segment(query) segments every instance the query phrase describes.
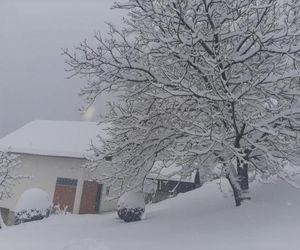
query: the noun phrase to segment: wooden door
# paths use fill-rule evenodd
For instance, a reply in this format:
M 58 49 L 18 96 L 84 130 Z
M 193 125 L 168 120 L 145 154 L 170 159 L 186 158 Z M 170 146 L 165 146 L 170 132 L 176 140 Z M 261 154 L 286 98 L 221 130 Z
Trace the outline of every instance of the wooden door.
M 94 181 L 84 181 L 81 199 L 80 205 L 80 209 L 79 213 L 82 214 L 93 214 L 98 213 L 100 204 L 102 185 Z
M 54 198 L 53 201 L 54 205 L 59 205 L 60 208 L 63 209 L 67 206 L 67 211 L 72 213 L 73 211 L 75 199 L 77 184 L 77 179 L 63 178 L 58 177 L 57 180 L 54 194 Z

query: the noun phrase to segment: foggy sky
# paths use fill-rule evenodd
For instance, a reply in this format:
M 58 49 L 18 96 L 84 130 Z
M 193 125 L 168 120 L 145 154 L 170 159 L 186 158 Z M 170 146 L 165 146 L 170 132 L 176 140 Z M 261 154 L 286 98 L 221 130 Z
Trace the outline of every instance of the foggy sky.
M 104 21 L 111 21 L 120 26 L 123 13 L 110 10 L 113 0 L 0 0 L 0 138 L 32 120 L 37 119 L 66 120 L 78 120 L 83 119 L 78 110 L 84 101 L 77 95 L 84 83 L 83 79 L 74 78 L 70 80 L 66 79 L 67 73 L 63 70 L 66 66 L 61 52 L 62 48 L 73 48 L 86 38 L 90 41 L 94 34 L 99 31 L 104 34 L 108 31 Z M 96 110 L 103 113 L 105 100 L 101 100 Z

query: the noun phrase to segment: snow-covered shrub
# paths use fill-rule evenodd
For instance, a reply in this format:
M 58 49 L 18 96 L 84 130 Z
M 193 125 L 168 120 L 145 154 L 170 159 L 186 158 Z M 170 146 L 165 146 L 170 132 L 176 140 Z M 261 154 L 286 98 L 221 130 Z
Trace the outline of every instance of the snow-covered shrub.
M 39 220 L 49 216 L 51 211 L 52 206 L 52 202 L 48 194 L 44 191 L 40 189 L 36 188 L 32 188 L 27 190 L 23 193 L 18 201 L 15 211 L 15 220 L 16 218 L 15 224 L 19 224 L 25 222 L 33 221 L 35 220 Z
M 143 193 L 141 192 L 130 191 L 125 193 L 119 198 L 117 206 L 117 211 L 119 218 L 127 222 L 137 221 L 141 220 L 145 210 L 145 202 Z
M 53 208 L 52 213 L 56 215 L 65 215 L 69 213 L 67 210 L 68 206 L 66 206 L 62 208 L 61 207 L 58 203 L 57 205 L 53 206 Z

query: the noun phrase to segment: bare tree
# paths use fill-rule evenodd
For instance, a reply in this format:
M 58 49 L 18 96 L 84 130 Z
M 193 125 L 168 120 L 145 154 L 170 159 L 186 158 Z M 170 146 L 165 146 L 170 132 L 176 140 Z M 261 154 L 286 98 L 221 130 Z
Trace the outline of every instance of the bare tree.
M 95 150 L 95 157 L 90 163 L 91 167 L 110 165 L 108 178 L 124 182 L 127 189 L 140 187 L 156 160 L 182 165 L 181 175 L 188 175 L 195 169 L 199 169 L 202 177 L 209 179 L 216 164 L 222 165 L 224 175 L 228 178 L 233 190 L 237 207 L 244 200 L 249 198 L 249 175 L 257 173 L 265 177 L 276 175 L 291 183 L 291 178 L 285 168 L 286 164 L 299 162 L 299 149 L 300 109 L 299 101 L 300 87 L 299 78 L 300 34 L 299 1 L 258 0 L 129 0 L 127 3 L 115 4 L 115 8 L 127 9 L 129 13 L 125 21 L 125 29 L 119 30 L 110 23 L 110 31 L 106 39 L 96 34 L 97 46 L 90 46 L 87 42 L 81 43 L 74 53 L 64 51 L 70 71 L 75 75 L 87 77 L 88 82 L 81 92 L 88 104 L 93 103 L 98 96 L 107 91 L 119 93 L 119 103 L 111 104 L 111 108 L 104 120 L 111 123 L 110 139 L 104 140 L 104 146 Z M 108 163 L 103 158 L 108 155 L 114 160 Z
M 4 198 L 9 198 L 12 194 L 12 187 L 16 185 L 20 180 L 26 178 L 21 176 L 16 173 L 17 168 L 20 166 L 20 162 L 17 155 L 12 154 L 4 152 L 0 152 L 0 201 Z M 0 228 L 5 226 L 4 222 L 3 222 L 1 214 L 1 210 L 0 213 Z

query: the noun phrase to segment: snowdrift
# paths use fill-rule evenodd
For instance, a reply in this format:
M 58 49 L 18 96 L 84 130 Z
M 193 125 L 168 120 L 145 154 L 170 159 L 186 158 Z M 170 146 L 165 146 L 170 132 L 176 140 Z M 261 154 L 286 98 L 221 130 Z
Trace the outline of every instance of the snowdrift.
M 78 215 L 54 216 L 44 220 L 10 227 L 0 231 L 0 237 L 1 249 L 10 250 L 63 250 L 67 249 L 86 250 L 161 250 L 230 250 L 280 250 L 284 249 L 291 250 L 300 250 L 300 190 L 296 189 L 285 183 L 278 181 L 274 184 L 252 184 L 251 191 L 252 200 L 240 207 L 236 208 L 227 181 L 223 180 L 209 183 L 199 189 L 166 201 L 146 207 L 146 218 L 140 222 L 126 223 L 118 219 L 115 213 L 100 215 Z

